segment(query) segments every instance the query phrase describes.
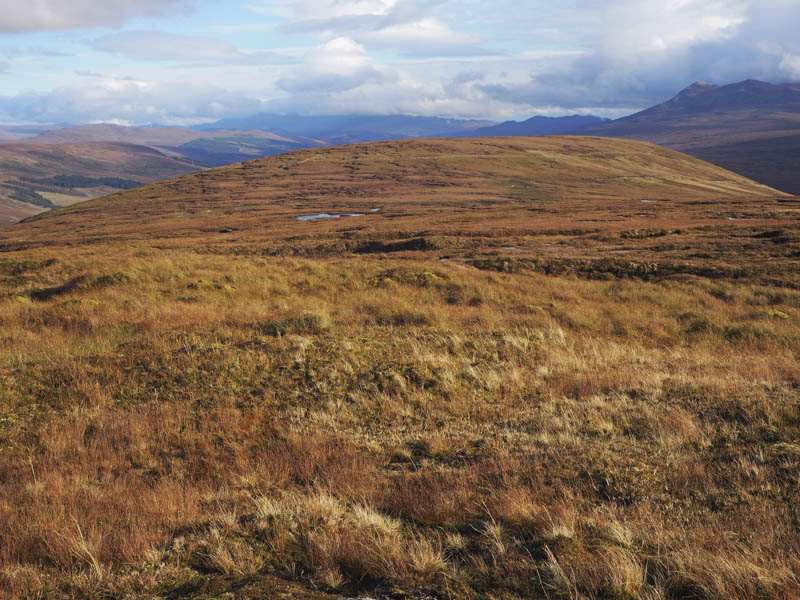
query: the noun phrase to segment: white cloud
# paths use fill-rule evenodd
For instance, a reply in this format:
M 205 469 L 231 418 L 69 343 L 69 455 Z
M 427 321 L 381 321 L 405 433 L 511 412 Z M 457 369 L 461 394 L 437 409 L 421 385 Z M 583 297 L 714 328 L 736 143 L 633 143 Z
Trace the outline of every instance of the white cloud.
M 780 69 L 789 77 L 795 80 L 800 80 L 800 56 L 788 54 L 783 57 L 780 63 Z
M 67 120 L 78 123 L 119 121 L 130 124 L 154 123 L 181 124 L 217 119 L 230 115 L 243 115 L 255 113 L 263 108 L 262 103 L 239 94 L 227 91 L 212 85 L 187 82 L 161 83 L 104 78 L 85 85 L 59 88 L 47 93 L 27 93 L 12 97 L 0 97 L 0 111 L 19 121 L 52 123 Z
M 398 0 L 298 0 L 294 3 L 296 16 L 300 19 L 327 19 L 357 15 L 386 15 L 398 4 Z
M 377 67 L 373 64 L 367 51 L 363 46 L 346 37 L 339 37 L 331 40 L 312 50 L 306 55 L 304 66 L 297 75 L 291 78 L 285 78 L 278 82 L 279 86 L 288 92 L 306 94 L 310 92 L 321 93 L 331 93 L 342 92 L 375 82 L 384 83 L 394 77 L 390 69 Z
M 399 23 L 357 34 L 356 39 L 370 48 L 385 49 L 396 49 L 406 54 L 417 55 L 487 54 L 487 50 L 481 50 L 477 46 L 484 38 L 473 34 L 457 32 L 435 18 L 428 17 L 412 22 Z
M 603 41 L 603 52 L 618 58 L 628 58 L 632 55 L 681 51 L 695 44 L 727 39 L 735 35 L 737 27 L 745 21 L 745 7 L 742 2 L 733 1 L 685 0 L 676 0 L 657 2 L 641 2 L 637 0 L 623 0 L 607 4 L 607 13 L 603 15 L 605 35 Z
M 559 0 L 491 0 L 245 0 L 254 14 L 238 22 L 207 17 L 232 6 L 221 2 L 193 22 L 203 26 L 188 36 L 182 23 L 170 32 L 122 31 L 94 40 L 93 47 L 110 54 L 93 63 L 79 64 L 79 55 L 65 60 L 62 72 L 46 58 L 31 59 L 23 65 L 10 55 L 11 68 L 4 81 L 31 65 L 38 67 L 37 89 L 45 88 L 47 81 L 75 81 L 72 85 L 45 95 L 30 94 L 0 100 L 0 111 L 58 121 L 107 118 L 151 121 L 213 118 L 217 114 L 228 116 L 266 106 L 291 112 L 355 112 L 523 118 L 533 115 L 592 111 L 614 116 L 665 100 L 696 79 L 722 84 L 752 78 L 778 82 L 800 78 L 800 0 Z M 206 0 L 28 0 L 0 0 L 6 16 L 0 17 L 0 30 L 62 28 L 117 24 L 135 16 L 175 10 Z M 114 56 L 125 56 L 124 70 L 147 85 L 117 88 L 121 79 L 88 75 L 96 68 L 115 76 Z M 225 31 L 225 40 L 207 36 L 209 31 Z M 191 87 L 198 81 L 213 81 L 217 86 Z M 257 44 L 274 50 L 242 50 Z M 192 79 L 182 72 L 184 66 L 192 66 Z M 85 108 L 81 103 L 81 92 L 90 100 Z
M 552 30 L 560 31 L 559 43 L 583 51 L 571 59 L 566 55 L 555 59 L 550 67 L 533 66 L 526 78 L 510 73 L 486 78 L 477 85 L 492 98 L 524 106 L 559 106 L 564 111 L 588 107 L 600 112 L 638 109 L 664 100 L 695 80 L 707 80 L 721 84 L 753 78 L 775 81 L 797 76 L 791 69 L 792 61 L 785 56 L 800 54 L 800 40 L 795 33 L 800 27 L 800 18 L 795 1 L 779 0 L 664 0 L 644 3 L 637 0 L 617 0 L 601 4 L 582 0 L 573 0 L 566 11 L 558 12 L 545 19 L 548 39 Z M 764 40 L 778 42 L 779 52 L 765 52 Z M 535 0 L 530 10 L 548 13 L 543 2 Z M 580 27 L 569 23 L 572 15 L 580 20 Z
M 133 17 L 142 16 L 163 16 L 188 7 L 189 2 L 183 0 L 0 0 L 0 32 L 17 32 L 51 30 L 66 30 L 82 28 L 109 26 L 120 26 Z
M 467 56 L 490 53 L 478 45 L 485 39 L 473 33 L 459 32 L 432 14 L 430 7 L 411 0 L 298 0 L 295 9 L 295 18 L 283 24 L 280 29 L 287 33 L 318 33 L 324 38 L 347 36 L 370 49 L 393 50 L 405 55 L 447 56 L 458 55 Z

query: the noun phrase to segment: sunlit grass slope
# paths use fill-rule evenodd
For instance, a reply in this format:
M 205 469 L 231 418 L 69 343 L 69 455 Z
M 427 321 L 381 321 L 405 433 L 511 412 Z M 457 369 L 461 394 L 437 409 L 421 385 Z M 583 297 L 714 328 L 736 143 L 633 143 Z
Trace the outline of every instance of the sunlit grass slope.
M 171 158 L 159 151 L 149 147 L 124 143 L 80 143 L 42 144 L 26 142 L 0 145 L 0 226 L 5 226 L 50 209 L 54 205 L 61 206 L 113 192 L 113 187 L 98 186 L 84 187 L 86 183 L 73 182 L 77 179 L 98 178 L 123 179 L 130 183 L 158 181 L 197 171 L 198 167 L 189 161 Z M 55 186 L 53 177 L 63 179 Z M 58 194 L 61 198 L 53 198 L 50 194 Z
M 459 599 L 572 598 L 660 599 L 795 598 L 800 594 L 800 363 L 800 213 L 793 199 L 673 152 L 638 143 L 575 138 L 401 142 L 293 154 L 201 174 L 73 207 L 2 232 L 0 261 L 0 598 L 336 598 L 356 596 Z M 320 212 L 364 212 L 366 216 L 305 223 L 295 217 Z
M 364 227 L 368 236 L 424 231 L 443 234 L 490 233 L 505 229 L 544 229 L 556 226 L 590 229 L 584 221 L 592 219 L 637 225 L 645 216 L 641 200 L 669 201 L 671 209 L 679 205 L 690 211 L 700 202 L 737 199 L 740 212 L 745 200 L 786 195 L 686 155 L 641 142 L 597 138 L 544 137 L 540 138 L 488 138 L 477 140 L 411 140 L 302 151 L 228 166 L 110 196 L 49 214 L 17 231 L 20 238 L 46 243 L 83 243 L 112 240 L 166 238 L 171 244 L 237 240 L 275 243 L 307 236 L 325 236 L 345 228 Z M 357 221 L 298 223 L 297 216 L 322 213 L 367 213 Z

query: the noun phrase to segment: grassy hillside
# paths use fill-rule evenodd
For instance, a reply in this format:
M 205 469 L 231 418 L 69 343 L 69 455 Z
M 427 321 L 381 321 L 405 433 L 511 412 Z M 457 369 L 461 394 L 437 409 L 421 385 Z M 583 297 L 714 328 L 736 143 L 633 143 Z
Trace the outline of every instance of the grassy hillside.
M 125 240 L 163 239 L 167 245 L 195 244 L 197 240 L 239 245 L 250 243 L 289 253 L 324 251 L 320 243 L 332 242 L 336 253 L 342 240 L 370 240 L 422 236 L 450 236 L 462 238 L 532 230 L 566 230 L 632 229 L 649 225 L 662 208 L 684 208 L 686 218 L 702 213 L 713 222 L 725 222 L 727 218 L 762 213 L 760 208 L 752 209 L 752 198 L 787 196 L 750 180 L 679 153 L 644 143 L 596 138 L 550 137 L 546 138 L 487 138 L 479 140 L 411 140 L 302 151 L 211 170 L 165 183 L 158 183 L 54 212 L 46 218 L 16 230 L 30 244 L 62 244 L 67 238 L 74 243 L 108 239 Z M 363 217 L 300 223 L 296 218 L 320 213 L 343 214 L 364 213 Z M 725 200 L 726 214 L 716 213 L 701 202 Z M 103 220 L 91 218 L 101 210 Z M 439 240 L 446 245 L 457 241 Z M 15 238 L 13 230 L 5 238 Z
M 303 598 L 317 600 L 351 597 L 474 599 L 555 598 L 796 598 L 800 592 L 800 363 L 800 203 L 789 197 L 685 156 L 644 144 L 586 138 L 415 141 L 307 151 L 183 177 L 55 211 L 0 233 L 0 598 Z M 362 217 L 298 221 L 298 215 L 365 212 Z
M 0 144 L 0 225 L 7 225 L 58 206 L 65 205 L 104 195 L 135 184 L 167 179 L 195 171 L 197 167 L 184 160 L 176 160 L 150 148 L 128 144 L 108 143 L 83 143 L 52 145 L 25 143 Z
M 324 142 L 301 137 L 292 139 L 265 131 L 251 130 L 226 130 L 204 131 L 175 127 L 130 127 L 107 124 L 75 126 L 49 131 L 32 139 L 30 143 L 45 144 L 55 144 L 97 142 L 125 143 L 148 146 L 187 162 L 194 161 L 206 166 L 229 164 L 253 158 L 267 156 L 304 148 L 324 146 Z
M 673 148 L 752 178 L 760 182 L 793 194 L 800 194 L 800 156 L 797 152 L 797 140 L 800 133 L 800 90 L 790 85 L 776 85 L 753 80 L 749 80 L 720 87 L 704 83 L 695 83 L 670 100 L 630 116 L 606 123 L 588 127 L 585 132 L 595 135 L 643 140 Z

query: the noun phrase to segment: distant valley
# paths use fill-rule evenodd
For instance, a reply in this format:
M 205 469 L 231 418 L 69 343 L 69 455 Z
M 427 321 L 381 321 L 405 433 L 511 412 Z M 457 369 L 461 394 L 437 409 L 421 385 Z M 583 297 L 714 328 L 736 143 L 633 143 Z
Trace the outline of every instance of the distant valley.
M 800 194 L 800 87 L 750 80 L 723 86 L 697 82 L 679 93 L 674 98 L 635 114 L 614 121 L 590 115 L 555 117 L 537 116 L 524 121 L 496 122 L 396 115 L 357 115 L 307 116 L 264 114 L 220 121 L 191 128 L 154 126 L 140 127 L 100 124 L 63 127 L 23 126 L 0 126 L 0 224 L 7 224 L 54 207 L 66 205 L 143 183 L 174 177 L 205 168 L 232 164 L 297 150 L 367 142 L 417 138 L 473 138 L 499 136 L 586 135 L 648 141 L 687 153 L 787 193 Z
M 112 124 L 97 124 L 63 127 L 18 126 L 0 128 L 0 225 L 9 224 L 57 206 L 63 206 L 130 187 L 132 183 L 145 183 L 170 178 L 206 168 L 236 163 L 302 149 L 363 142 L 426 137 L 466 137 L 496 135 L 493 122 L 396 115 L 388 116 L 366 116 L 362 115 L 311 117 L 261 114 L 246 118 L 225 120 L 195 128 L 149 126 L 145 127 L 129 127 Z M 592 117 L 537 117 L 520 125 L 528 136 L 573 132 L 577 127 L 602 121 Z M 509 123 L 496 126 L 504 131 L 510 127 Z M 109 186 L 108 181 L 123 188 Z
M 7 225 L 59 206 L 65 206 L 145 183 L 172 178 L 199 170 L 196 166 L 181 158 L 170 157 L 154 149 L 138 145 L 108 142 L 57 144 L 35 144 L 27 143 L 0 144 L 0 225 Z

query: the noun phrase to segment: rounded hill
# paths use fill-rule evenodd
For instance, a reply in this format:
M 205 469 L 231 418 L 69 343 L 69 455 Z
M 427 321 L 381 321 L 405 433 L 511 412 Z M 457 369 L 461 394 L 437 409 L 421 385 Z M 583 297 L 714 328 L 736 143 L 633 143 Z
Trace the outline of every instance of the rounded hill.
M 609 228 L 640 228 L 643 202 L 678 208 L 783 196 L 780 192 L 686 155 L 646 143 L 602 138 L 556 136 L 530 138 L 430 139 L 383 142 L 300 151 L 219 168 L 145 186 L 41 215 L 3 232 L 0 242 L 52 245 L 154 239 L 170 245 L 249 243 L 298 247 L 319 239 L 371 237 L 377 239 L 425 234 L 470 236 L 480 233 L 591 228 L 586 224 L 606 222 Z

